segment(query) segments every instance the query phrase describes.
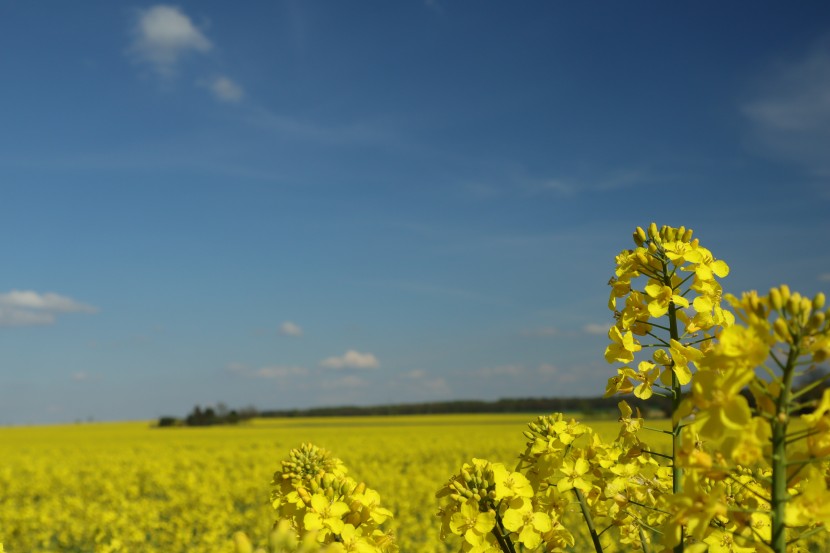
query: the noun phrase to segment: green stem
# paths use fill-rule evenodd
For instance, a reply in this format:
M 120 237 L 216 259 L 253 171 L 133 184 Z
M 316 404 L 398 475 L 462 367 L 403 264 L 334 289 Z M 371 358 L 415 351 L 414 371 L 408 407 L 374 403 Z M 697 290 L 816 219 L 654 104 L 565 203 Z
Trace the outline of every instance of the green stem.
M 638 527 L 642 548 L 644 553 L 651 553 L 650 543 L 649 542 L 642 526 Z
M 597 553 L 602 553 L 603 549 L 594 523 L 588 506 L 583 494 L 578 488 L 572 488 L 579 502 L 582 512 L 584 518 L 593 542 L 594 548 Z
M 496 538 L 503 553 L 516 553 L 515 547 L 509 536 L 506 532 L 498 512 L 496 512 L 496 526 L 491 531 Z
M 782 366 L 781 390 L 776 403 L 776 416 L 772 420 L 772 480 L 771 501 L 772 519 L 771 548 L 777 553 L 785 553 L 787 544 L 786 538 L 785 517 L 786 504 L 790 498 L 787 483 L 787 434 L 790 411 L 789 407 L 793 376 L 796 362 L 799 356 L 799 351 L 797 345 L 793 345 L 788 352 L 786 364 Z M 793 343 L 798 344 L 800 336 L 793 336 Z
M 672 373 L 672 493 L 675 495 L 682 493 L 682 481 L 683 477 L 682 470 L 678 465 L 678 456 L 682 447 L 680 431 L 680 421 L 675 419 L 674 414 L 678 411 L 682 396 L 682 389 L 676 374 L 673 370 Z M 676 307 L 673 302 L 670 302 L 668 313 L 671 338 L 676 340 L 679 338 Z M 681 538 L 680 542 L 674 549 L 674 553 L 683 553 L 684 549 L 684 540 L 681 533 Z

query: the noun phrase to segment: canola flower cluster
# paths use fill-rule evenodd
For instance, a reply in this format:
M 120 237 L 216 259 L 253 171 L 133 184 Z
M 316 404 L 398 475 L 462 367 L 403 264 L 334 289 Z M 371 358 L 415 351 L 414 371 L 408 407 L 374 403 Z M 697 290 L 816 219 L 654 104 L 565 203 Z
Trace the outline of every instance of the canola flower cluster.
M 728 276 L 729 266 L 694 239 L 692 230 L 651 224 L 646 231 L 638 226 L 633 236 L 636 247 L 619 253 L 608 305 L 616 322 L 608 331 L 607 362 L 624 365 L 608 381 L 606 396 L 629 393 L 646 400 L 658 394 L 672 400 L 672 430 L 656 430 L 671 436 L 671 454 L 655 450 L 643 436 L 650 429 L 625 401 L 620 402 L 620 432 L 609 442 L 581 423 L 558 414 L 539 418 L 530 424 L 525 448 L 514 468 L 482 458 L 473 458 L 438 491 L 442 539 L 457 542 L 461 552 L 573 551 L 577 544 L 570 514 L 578 510 L 595 552 L 618 550 L 702 553 L 730 553 L 807 551 L 825 536 L 830 517 L 830 389 L 825 390 L 820 401 L 802 399 L 811 388 L 823 384 L 826 377 L 801 390 L 794 389 L 796 379 L 814 370 L 830 356 L 830 310 L 824 311 L 824 294 L 807 299 L 781 285 L 763 296 L 751 291 L 739 297 L 724 293 L 718 279 Z M 303 533 L 303 523 L 295 518 L 287 527 Z

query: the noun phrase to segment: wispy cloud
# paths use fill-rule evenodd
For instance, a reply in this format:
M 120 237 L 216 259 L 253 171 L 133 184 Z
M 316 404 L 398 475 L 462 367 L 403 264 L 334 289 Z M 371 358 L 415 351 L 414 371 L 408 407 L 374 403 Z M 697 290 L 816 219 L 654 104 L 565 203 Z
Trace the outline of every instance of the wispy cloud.
M 583 326 L 582 329 L 584 333 L 592 335 L 605 335 L 608 333 L 610 325 L 605 325 L 593 323 L 590 323 Z
M 286 336 L 299 337 L 303 335 L 303 329 L 298 325 L 293 322 L 289 321 L 285 321 L 280 325 L 279 329 L 279 333 Z
M 557 336 L 561 333 L 557 328 L 548 326 L 542 327 L 526 330 L 522 333 L 526 336 L 535 337 L 550 337 Z
M 380 367 L 380 363 L 374 354 L 370 353 L 362 353 L 355 350 L 349 350 L 341 356 L 334 356 L 326 358 L 320 362 L 320 366 L 327 368 L 338 369 L 350 368 L 355 369 L 376 369 Z
M 130 51 L 138 60 L 150 64 L 160 75 L 169 76 L 173 74 L 180 59 L 193 52 L 204 53 L 211 50 L 212 44 L 202 32 L 179 7 L 165 5 L 156 5 L 144 10 L 140 10 L 133 29 L 134 36 Z
M 209 83 L 209 87 L 215 98 L 221 101 L 231 103 L 237 103 L 243 99 L 244 95 L 244 91 L 241 86 L 226 76 L 218 76 Z
M 830 273 L 824 273 L 820 275 L 819 274 L 818 280 L 822 282 L 830 282 Z
M 769 152 L 781 158 L 801 164 L 812 176 L 830 176 L 830 158 L 826 155 L 830 148 L 830 34 L 818 42 L 800 57 L 774 66 L 759 88 L 758 96 L 741 107 L 743 112 L 753 124 L 755 131 L 754 138 Z
M 31 290 L 21 291 L 17 289 L 0 295 L 0 325 L 7 326 L 22 326 L 45 325 L 53 324 L 59 314 L 74 313 L 95 313 L 99 310 L 93 306 L 80 302 L 71 298 L 50 292 L 42 294 Z
M 226 365 L 226 369 L 229 373 L 248 378 L 275 379 L 283 379 L 294 376 L 304 376 L 310 373 L 307 368 L 299 366 L 292 366 L 274 365 L 266 366 L 256 369 L 250 368 L 245 364 L 238 362 L 231 362 Z
M 279 379 L 291 376 L 300 376 L 308 374 L 308 370 L 306 368 L 298 366 L 266 366 L 258 369 L 252 372 L 251 375 L 259 378 L 275 379 Z

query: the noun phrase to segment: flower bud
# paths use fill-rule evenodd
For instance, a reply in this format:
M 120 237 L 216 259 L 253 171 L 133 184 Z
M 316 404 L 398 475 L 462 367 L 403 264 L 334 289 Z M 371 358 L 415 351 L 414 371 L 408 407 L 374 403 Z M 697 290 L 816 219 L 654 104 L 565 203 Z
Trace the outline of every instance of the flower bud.
M 814 298 L 812 304 L 813 309 L 818 310 L 823 309 L 825 302 L 825 295 L 823 292 L 819 292 Z
M 800 303 L 801 298 L 800 294 L 796 292 L 796 293 L 792 294 L 787 301 L 787 308 L 791 314 L 796 314 L 800 311 L 801 301 Z
M 658 230 L 656 225 L 657 224 L 653 222 L 649 225 L 648 230 L 648 236 L 653 240 L 657 238 L 658 236 Z
M 634 233 L 634 241 L 637 246 L 641 246 L 647 241 L 647 237 L 646 233 L 642 228 L 638 226 Z
M 815 311 L 812 315 L 810 319 L 809 326 L 813 329 L 820 329 L 825 321 L 825 316 L 824 312 L 819 311 Z
M 648 249 L 649 252 L 653 254 L 657 252 L 658 249 L 656 244 L 653 242 L 649 242 Z
M 664 227 L 664 231 L 665 241 L 671 242 L 676 240 L 677 231 L 675 228 L 671 227 Z
M 783 307 L 782 298 L 780 291 L 776 288 L 772 288 L 769 293 L 769 297 L 773 308 L 777 311 L 781 311 L 782 307 Z
M 791 336 L 785 318 L 778 318 L 773 325 L 773 326 L 777 339 L 784 342 L 791 342 Z
M 800 300 L 800 307 L 799 311 L 802 313 L 810 313 L 813 303 L 812 301 L 805 297 Z
M 683 242 L 691 242 L 693 234 L 693 230 L 691 229 L 687 229 L 684 233 L 682 239 Z
M 790 295 L 790 291 L 789 287 L 785 284 L 782 284 L 779 288 L 782 298 L 783 301 L 786 302 L 789 300 Z

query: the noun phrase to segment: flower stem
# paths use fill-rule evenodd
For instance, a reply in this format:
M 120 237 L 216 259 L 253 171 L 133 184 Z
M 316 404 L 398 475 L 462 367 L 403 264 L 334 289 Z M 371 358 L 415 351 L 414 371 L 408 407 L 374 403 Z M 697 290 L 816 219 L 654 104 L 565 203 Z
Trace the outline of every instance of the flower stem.
M 598 534 L 585 498 L 580 489 L 576 488 L 573 488 L 574 491 L 579 503 L 594 546 L 594 548 L 597 553 L 602 553 L 603 549 Z
M 781 391 L 776 403 L 776 410 L 777 416 L 772 419 L 772 479 L 771 502 L 772 517 L 771 548 L 777 553 L 785 553 L 787 544 L 785 529 L 785 518 L 786 504 L 790 498 L 787 482 L 787 435 L 790 410 L 790 397 L 795 366 L 799 356 L 799 350 L 797 346 L 793 345 L 788 352 L 786 364 L 782 365 Z M 794 345 L 799 343 L 798 336 L 794 336 Z

